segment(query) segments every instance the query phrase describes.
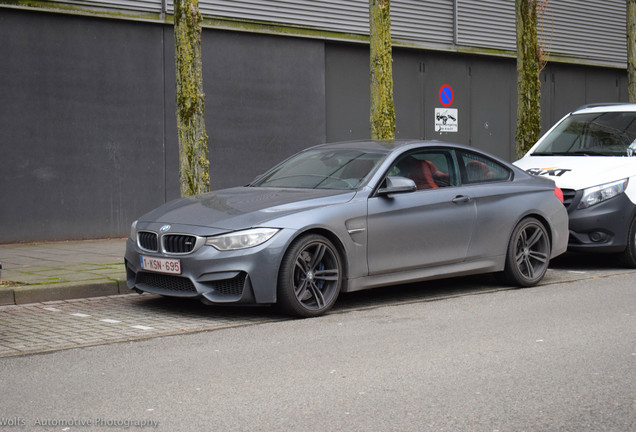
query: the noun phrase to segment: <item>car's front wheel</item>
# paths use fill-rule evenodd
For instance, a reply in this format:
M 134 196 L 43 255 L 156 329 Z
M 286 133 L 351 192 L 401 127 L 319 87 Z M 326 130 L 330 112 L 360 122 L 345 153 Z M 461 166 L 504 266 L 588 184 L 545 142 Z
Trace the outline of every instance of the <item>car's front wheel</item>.
M 550 259 L 550 242 L 547 231 L 543 224 L 535 218 L 530 217 L 521 221 L 514 230 L 510 240 L 507 252 L 505 269 L 502 275 L 505 282 L 515 285 L 527 287 L 537 284 L 544 276 L 548 268 Z
M 340 292 L 343 277 L 342 260 L 336 248 L 326 237 L 315 234 L 311 234 L 298 238 L 288 249 L 282 261 L 278 281 L 278 302 L 283 311 L 300 317 L 311 317 L 323 314 L 333 306 Z

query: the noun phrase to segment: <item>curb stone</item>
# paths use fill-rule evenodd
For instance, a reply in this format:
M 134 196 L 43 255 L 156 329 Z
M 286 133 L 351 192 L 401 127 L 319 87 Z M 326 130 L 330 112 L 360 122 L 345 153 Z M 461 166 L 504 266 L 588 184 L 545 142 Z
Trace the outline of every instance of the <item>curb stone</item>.
M 0 289 L 0 306 L 9 305 L 14 305 L 15 303 L 14 291 L 13 288 L 11 289 Z
M 121 280 L 110 280 L 108 281 L 84 282 L 75 282 L 51 285 L 25 285 L 12 287 L 6 290 L 0 289 L 0 305 L 16 305 L 52 301 L 94 297 L 109 296 L 123 294 L 128 294 L 132 292 L 128 289 L 125 281 Z

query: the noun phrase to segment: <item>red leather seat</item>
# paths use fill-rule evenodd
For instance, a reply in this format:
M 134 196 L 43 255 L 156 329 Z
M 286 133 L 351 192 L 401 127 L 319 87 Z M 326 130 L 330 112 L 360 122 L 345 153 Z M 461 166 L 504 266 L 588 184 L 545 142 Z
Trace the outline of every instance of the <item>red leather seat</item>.
M 433 175 L 434 171 L 433 168 L 435 168 L 431 161 L 420 161 L 420 174 L 418 180 L 415 180 L 417 189 L 431 189 L 438 188 L 438 185 L 435 183 Z

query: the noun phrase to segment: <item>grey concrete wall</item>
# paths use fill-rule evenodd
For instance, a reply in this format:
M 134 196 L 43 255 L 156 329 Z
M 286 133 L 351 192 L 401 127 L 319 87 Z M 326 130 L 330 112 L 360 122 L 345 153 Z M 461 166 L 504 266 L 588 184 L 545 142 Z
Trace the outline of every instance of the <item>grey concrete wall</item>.
M 0 242 L 112 236 L 127 233 L 133 216 L 165 200 L 164 76 L 162 38 L 163 28 L 147 24 L 0 9 L 0 162 Z
M 178 149 L 175 113 L 174 45 L 172 28 L 161 25 L 5 9 L 0 9 L 0 96 L 0 242 L 127 236 L 132 219 L 178 195 Z M 210 140 L 211 182 L 214 189 L 247 183 L 275 163 L 301 149 L 325 141 L 324 48 L 320 41 L 205 30 L 203 37 L 204 90 L 206 94 L 206 124 Z
M 510 161 L 515 160 L 516 100 L 516 63 L 514 59 L 401 49 L 393 49 L 394 92 L 396 116 L 396 135 L 401 138 L 435 139 L 469 145 L 488 151 Z M 369 138 L 368 48 L 360 45 L 328 43 L 326 47 L 327 107 L 327 138 L 331 141 L 336 140 Z M 626 71 L 615 69 L 563 64 L 548 64 L 541 74 L 542 88 L 541 106 L 542 114 L 542 131 L 546 130 L 564 115 L 583 104 L 599 102 L 628 101 Z M 458 109 L 458 132 L 438 133 L 434 127 L 435 108 L 441 108 L 439 89 L 446 83 L 454 89 L 454 98 L 451 108 Z
M 145 212 L 179 195 L 178 176 L 178 150 L 175 114 L 174 44 L 172 27 L 156 24 L 0 8 L 0 189 L 0 242 L 127 236 L 130 222 Z M 366 45 L 205 29 L 203 36 L 203 78 L 206 97 L 206 124 L 210 142 L 211 182 L 213 190 L 244 184 L 282 159 L 306 147 L 326 141 L 369 138 L 369 108 L 368 49 Z M 438 139 L 472 145 L 513 160 L 516 115 L 515 60 L 404 49 L 394 49 L 394 89 L 398 138 Z M 627 99 L 625 71 L 562 64 L 548 65 L 543 73 L 542 113 L 544 129 L 578 104 Z M 439 106 L 438 89 L 444 83 L 455 88 L 453 107 L 459 110 L 459 132 L 439 134 L 434 131 L 434 109 Z
M 396 136 L 400 138 L 415 138 L 437 140 L 471 145 L 509 159 L 514 138 L 514 125 L 516 114 L 516 84 L 514 60 L 402 49 L 393 49 L 394 94 L 396 115 Z M 368 48 L 354 45 L 328 44 L 326 52 L 328 140 L 369 138 L 368 66 Z M 439 90 L 442 85 L 450 85 L 455 93 L 451 107 L 458 110 L 458 132 L 440 133 L 435 131 L 435 108 L 444 108 L 439 100 Z M 343 67 L 347 69 L 347 74 L 342 74 Z
M 210 142 L 210 156 L 211 188 L 216 189 L 246 184 L 283 159 L 304 148 L 324 142 L 326 138 L 325 103 L 324 46 L 322 41 L 242 33 L 206 30 L 203 39 L 203 79 L 206 95 L 206 125 Z

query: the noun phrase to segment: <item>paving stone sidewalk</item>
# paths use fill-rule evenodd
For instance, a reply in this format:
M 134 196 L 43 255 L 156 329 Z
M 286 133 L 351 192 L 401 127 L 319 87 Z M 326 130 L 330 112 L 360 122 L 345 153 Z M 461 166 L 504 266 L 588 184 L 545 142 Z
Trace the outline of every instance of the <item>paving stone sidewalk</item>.
M 0 305 L 23 304 L 67 299 L 82 298 L 130 293 L 125 284 L 125 271 L 123 260 L 125 249 L 125 239 L 107 239 L 20 244 L 0 244 Z
M 207 306 L 195 301 L 171 300 L 148 294 L 140 295 L 134 294 L 74 299 L 29 304 L 0 306 L 0 357 L 39 353 L 111 343 L 141 340 L 156 337 L 215 330 L 259 323 L 279 321 L 290 318 L 276 313 L 269 308 L 227 308 Z

